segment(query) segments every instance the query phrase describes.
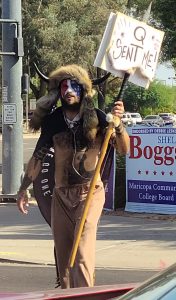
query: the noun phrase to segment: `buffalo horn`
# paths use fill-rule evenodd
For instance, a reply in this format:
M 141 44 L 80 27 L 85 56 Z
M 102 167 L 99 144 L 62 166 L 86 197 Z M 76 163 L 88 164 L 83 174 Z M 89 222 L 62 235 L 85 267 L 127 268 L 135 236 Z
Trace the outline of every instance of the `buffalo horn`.
M 111 74 L 110 72 L 105 75 L 101 77 L 96 79 L 92 79 L 92 84 L 95 85 L 99 85 L 105 81 Z
M 105 75 L 101 77 L 96 79 L 92 79 L 92 84 L 95 85 L 99 85 L 105 81 L 111 74 L 110 72 Z M 36 71 L 40 78 L 44 80 L 45 82 L 49 83 L 49 77 L 48 77 L 41 72 L 36 64 L 34 62 L 34 66 L 36 70 Z
M 49 83 L 49 77 L 48 77 L 41 72 L 36 64 L 34 62 L 34 66 L 35 68 L 37 73 L 41 79 L 48 83 Z

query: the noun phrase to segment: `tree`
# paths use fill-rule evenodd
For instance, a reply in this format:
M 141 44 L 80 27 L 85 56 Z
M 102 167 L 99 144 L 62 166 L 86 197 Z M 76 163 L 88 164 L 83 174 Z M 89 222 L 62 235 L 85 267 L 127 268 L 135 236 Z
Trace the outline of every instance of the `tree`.
M 176 1 L 174 0 L 167 0 L 169 1 L 161 0 L 157 0 L 156 2 L 155 0 L 153 7 L 155 20 L 157 21 L 155 23 L 157 27 L 157 22 L 161 24 L 161 28 L 165 31 L 164 45 L 163 58 L 165 60 L 171 60 L 176 58 L 176 20 L 175 16 L 176 6 Z
M 140 112 L 142 115 L 159 113 L 160 112 L 175 112 L 176 107 L 175 106 L 175 102 L 176 98 L 175 93 L 175 88 L 161 84 L 160 82 L 154 81 L 150 86 L 148 90 L 146 90 L 140 87 L 130 84 L 125 92 L 125 94 L 124 98 L 126 110 L 129 111 Z
M 149 23 L 150 25 L 155 27 L 156 28 L 165 32 L 165 35 L 162 47 L 162 58 L 161 56 L 162 61 L 165 61 L 170 60 L 172 63 L 174 68 L 176 68 L 176 33 L 176 20 L 175 16 L 176 6 L 176 1 L 174 0 L 167 0 L 169 1 L 161 0 L 154 0 L 152 4 L 151 17 Z M 131 0 L 130 3 L 130 7 L 133 8 L 132 10 L 134 17 L 138 17 L 142 16 L 143 12 L 147 7 L 151 1 L 151 0 L 144 1 L 142 0 Z
M 24 38 L 26 63 L 30 62 L 31 70 L 31 76 L 34 76 L 35 71 L 32 65 L 34 61 L 38 63 L 39 67 L 43 70 L 44 73 L 48 73 L 55 68 L 64 64 L 73 63 L 78 63 L 84 67 L 87 67 L 92 77 L 96 77 L 96 70 L 92 67 L 108 18 L 110 12 L 124 9 L 126 1 L 120 1 L 118 2 L 110 0 L 108 1 L 102 0 L 100 5 L 99 1 L 94 0 L 90 1 L 84 0 L 58 0 L 46 1 L 22 0 L 23 16 L 23 34 Z M 37 92 L 33 86 L 32 86 L 34 93 L 38 96 L 42 93 L 37 93 Z
M 94 0 L 90 1 L 84 0 L 37 0 L 22 0 L 23 24 L 23 31 L 25 50 L 25 65 L 30 64 L 30 71 L 32 80 L 31 85 L 34 95 L 38 98 L 45 93 L 46 85 L 42 82 L 36 81 L 35 76 L 35 71 L 32 63 L 37 62 L 39 67 L 45 74 L 49 74 L 50 71 L 61 65 L 71 63 L 77 63 L 88 69 L 92 77 L 96 77 L 96 69 L 92 66 L 108 19 L 109 12 L 124 11 L 126 4 L 128 5 L 128 10 L 131 6 L 131 12 L 134 17 L 141 18 L 150 1 L 145 2 L 141 0 L 120 1 L 110 0 L 101 0 L 101 6 L 100 1 Z M 160 29 L 174 28 L 173 23 L 174 8 L 171 12 L 171 22 L 164 22 L 164 13 L 166 16 L 166 5 L 175 7 L 175 2 L 169 1 L 157 0 L 152 7 L 153 16 L 151 19 L 151 24 Z M 106 87 L 103 85 L 100 92 L 108 94 L 107 101 L 111 103 L 111 99 L 117 94 L 117 89 L 121 81 L 117 80 Z M 170 57 L 174 63 L 174 47 L 170 48 L 170 56 L 167 47 L 166 39 L 163 50 L 163 59 Z M 100 98 L 102 108 L 104 108 L 103 98 Z M 172 41 L 173 39 L 173 34 L 168 33 Z M 165 11 L 161 9 L 165 7 Z M 108 88 L 111 87 L 112 91 Z

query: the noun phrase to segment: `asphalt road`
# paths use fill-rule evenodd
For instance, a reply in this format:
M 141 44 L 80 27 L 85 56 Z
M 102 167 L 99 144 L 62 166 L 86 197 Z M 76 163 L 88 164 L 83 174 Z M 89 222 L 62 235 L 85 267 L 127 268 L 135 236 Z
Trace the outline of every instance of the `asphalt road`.
M 31 157 L 38 139 L 39 135 L 38 133 L 36 134 L 24 134 L 23 137 L 23 155 L 24 165 L 24 169 L 26 168 L 26 164 L 27 164 L 30 158 Z M 2 136 L 0 133 L 0 191 L 2 188 Z M 1 198 L 0 201 L 1 203 Z
M 34 137 L 30 137 L 30 138 L 24 135 L 23 139 L 24 143 L 23 141 L 23 148 L 24 146 L 23 150 L 24 160 L 25 163 L 28 162 L 28 161 L 32 154 L 35 148 L 36 143 L 38 139 L 38 134 L 35 138 L 35 134 Z
M 24 134 L 23 137 L 23 151 L 24 159 L 24 163 L 27 163 L 33 152 L 35 148 L 35 146 L 39 136 L 39 134 Z M 0 135 L 0 165 L 2 165 L 2 135 Z
M 141 282 L 157 272 L 175 262 L 176 252 L 176 241 L 175 237 L 176 221 L 158 220 L 143 218 L 127 217 L 107 215 L 102 215 L 98 230 L 96 248 L 96 285 L 137 282 Z M 55 270 L 53 252 L 53 243 L 51 231 L 49 227 L 41 216 L 37 206 L 32 204 L 30 207 L 29 214 L 25 216 L 19 213 L 15 204 L 0 204 L 0 291 L 20 292 L 25 291 L 36 291 L 54 288 L 55 278 Z
M 30 208 L 28 217 L 19 213 L 15 204 L 1 204 L 0 209 L 0 292 L 25 292 L 45 290 L 50 290 L 55 288 L 55 283 L 56 275 L 52 250 L 53 248 L 51 231 L 49 227 L 41 216 L 37 206 L 33 205 Z M 104 262 L 100 262 L 99 267 L 96 267 L 95 285 L 107 285 L 111 284 L 141 282 L 150 277 L 157 272 L 156 270 L 129 268 L 118 268 L 116 265 L 107 267 L 108 256 L 106 255 Z M 97 256 L 100 260 L 101 251 L 112 251 L 112 245 L 108 246 L 106 242 L 108 239 L 116 241 L 116 233 L 120 239 L 123 234 L 121 230 L 117 233 L 113 225 L 109 228 L 110 223 L 107 222 L 107 218 L 106 217 L 98 233 L 98 239 L 103 241 L 104 244 L 100 245 L 97 249 Z M 117 262 L 121 260 L 121 258 L 117 256 Z M 121 226 L 119 222 L 118 226 Z
M 55 266 L 30 265 L 9 263 L 0 263 L 0 292 L 28 292 L 46 290 L 50 290 L 55 288 Z M 110 269 L 96 268 L 96 272 L 95 274 L 96 278 L 95 285 L 105 285 L 127 283 L 132 283 L 141 282 L 156 274 L 156 271 L 125 270 L 117 269 Z
M 175 236 L 176 222 L 164 220 L 160 220 L 137 218 L 126 218 L 111 216 L 104 216 L 102 222 L 99 227 L 97 238 L 96 261 L 96 285 L 123 283 L 136 282 L 140 282 L 148 278 L 159 270 L 166 267 L 174 262 L 176 257 L 176 240 Z M 55 269 L 53 261 L 52 244 L 52 238 L 50 230 L 39 213 L 38 209 L 34 206 L 30 208 L 29 217 L 25 217 L 17 213 L 15 205 L 6 205 L 0 204 L 0 290 L 12 292 L 36 291 L 54 288 L 55 276 Z M 34 149 L 38 137 L 28 136 L 24 136 L 24 162 L 26 163 L 30 157 Z M 30 263 L 26 264 L 27 258 L 30 258 Z M 21 258 L 26 257 L 23 263 Z M 0 153 L 2 148 L 0 144 Z

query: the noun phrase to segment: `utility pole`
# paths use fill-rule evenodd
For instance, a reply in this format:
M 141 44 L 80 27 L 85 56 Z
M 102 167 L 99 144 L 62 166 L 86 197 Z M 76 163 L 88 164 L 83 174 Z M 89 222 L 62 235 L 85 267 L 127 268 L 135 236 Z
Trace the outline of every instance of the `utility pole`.
M 28 98 L 29 90 L 29 75 L 26 73 L 24 73 L 22 77 L 22 94 L 25 101 L 25 113 L 26 117 L 25 115 L 26 123 L 26 132 L 28 132 L 29 126 L 28 122 L 29 114 L 29 96 Z
M 2 56 L 2 130 L 2 193 L 0 198 L 10 200 L 10 198 L 16 198 L 23 174 L 23 105 L 21 97 L 21 88 L 22 66 L 23 46 L 22 31 L 21 8 L 21 0 L 2 0 L 2 18 L 0 21 L 2 24 L 2 52 L 0 52 Z

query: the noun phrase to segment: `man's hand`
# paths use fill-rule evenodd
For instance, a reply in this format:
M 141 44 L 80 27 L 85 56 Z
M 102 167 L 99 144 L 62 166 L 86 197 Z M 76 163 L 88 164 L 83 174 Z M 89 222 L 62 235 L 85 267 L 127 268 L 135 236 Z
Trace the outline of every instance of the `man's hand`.
M 28 195 L 28 191 L 26 190 L 22 191 L 21 191 L 18 193 L 17 202 L 18 209 L 24 214 L 28 214 L 28 210 L 27 207 L 29 206 L 28 201 L 29 196 Z
M 115 104 L 112 110 L 112 114 L 115 116 L 119 117 L 121 119 L 123 115 L 124 111 L 124 106 L 122 101 L 118 101 L 113 104 Z

